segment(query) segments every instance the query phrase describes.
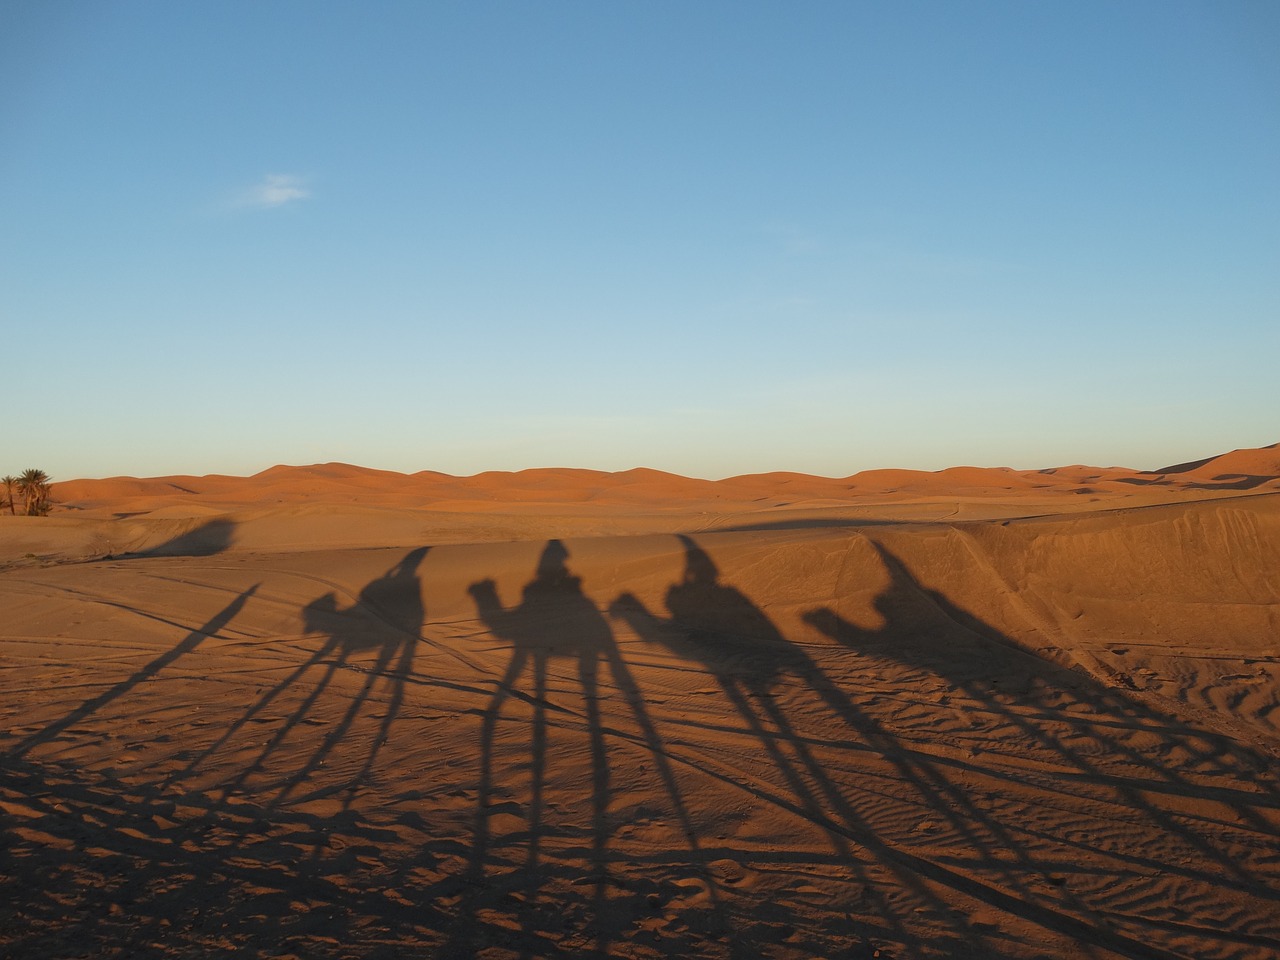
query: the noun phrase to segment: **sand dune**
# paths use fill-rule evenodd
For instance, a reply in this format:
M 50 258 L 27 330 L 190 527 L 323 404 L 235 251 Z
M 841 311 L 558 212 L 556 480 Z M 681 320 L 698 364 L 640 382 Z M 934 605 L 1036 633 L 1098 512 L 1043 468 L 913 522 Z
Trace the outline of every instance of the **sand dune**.
M 256 957 L 1095 957 L 1274 958 L 1280 951 L 1280 470 L 1274 446 L 1148 474 L 1116 469 L 877 471 L 838 481 L 784 473 L 701 482 L 658 473 L 551 470 L 464 478 L 386 473 L 341 465 L 274 469 L 254 476 L 60 483 L 56 517 L 0 519 L 0 669 L 0 954 L 17 957 L 246 955 Z
M 876 469 L 838 480 L 785 472 L 742 476 L 717 481 L 697 480 L 642 468 L 618 473 L 564 469 L 541 469 L 457 477 L 429 471 L 409 475 L 336 463 L 299 467 L 277 466 L 247 478 L 223 476 L 78 480 L 54 484 L 55 518 L 65 522 L 6 530 L 0 541 L 0 563 L 30 554 L 45 559 L 85 558 L 160 548 L 167 541 L 216 518 L 235 527 L 237 541 L 243 548 L 386 546 L 581 535 L 619 535 L 749 527 L 760 529 L 891 521 L 956 521 L 1056 515 L 1280 491 L 1280 447 L 1239 451 L 1155 473 L 1080 465 L 1039 470 L 961 467 L 935 472 Z
M 677 501 L 686 509 L 695 502 L 782 506 L 799 499 L 859 504 L 927 497 L 1008 500 L 1011 494 L 1031 500 L 1084 496 L 1084 502 L 1148 503 L 1184 497 L 1189 491 L 1231 493 L 1245 489 L 1280 490 L 1280 446 L 1239 451 L 1158 472 L 1079 466 L 1031 470 L 1004 468 L 955 467 L 943 471 L 869 470 L 841 480 L 785 472 L 748 475 L 717 481 L 691 479 L 642 468 L 616 473 L 574 469 L 533 469 L 512 473 L 494 471 L 466 478 L 427 471 L 409 475 L 336 463 L 296 467 L 279 465 L 247 478 L 220 476 L 76 480 L 53 485 L 60 512 L 104 516 L 141 513 L 167 505 L 321 502 L 345 502 L 429 509 L 438 502 L 525 504 L 585 504 L 670 505 Z

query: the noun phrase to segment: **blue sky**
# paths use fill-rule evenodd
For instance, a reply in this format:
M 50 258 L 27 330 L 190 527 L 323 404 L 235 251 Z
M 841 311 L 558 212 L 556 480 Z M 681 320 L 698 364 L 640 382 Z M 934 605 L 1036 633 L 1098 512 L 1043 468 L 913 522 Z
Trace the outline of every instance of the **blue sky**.
M 837 477 L 872 467 L 1157 465 L 1280 440 L 1280 4 L 1265 2 L 943 3 L 776 2 L 48 3 L 0 1 L 0 379 L 7 391 L 0 471 L 38 466 L 58 477 L 257 471 L 273 464 L 339 460 L 401 471 L 648 466 L 706 478 L 786 468 Z

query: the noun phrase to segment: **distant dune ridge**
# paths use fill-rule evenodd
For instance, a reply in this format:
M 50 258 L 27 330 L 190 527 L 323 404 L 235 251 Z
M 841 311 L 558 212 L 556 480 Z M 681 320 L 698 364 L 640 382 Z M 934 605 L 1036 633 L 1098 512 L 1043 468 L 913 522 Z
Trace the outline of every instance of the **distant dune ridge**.
M 949 958 L 1266 958 L 1280 956 L 1280 445 L 1140 472 L 1121 468 L 875 470 L 838 480 L 781 472 L 705 482 L 641 468 L 621 473 L 552 469 L 455 477 L 427 471 L 409 475 L 338 464 L 272 468 L 256 475 L 64 481 L 53 516 L 0 518 L 0 956 L 594 957 Z
M 888 469 L 868 470 L 839 480 L 785 472 L 746 475 L 715 481 L 692 479 L 644 468 L 612 473 L 581 469 L 544 468 L 512 472 L 486 472 L 466 478 L 429 471 L 406 474 L 333 463 L 304 466 L 276 466 L 246 478 L 217 475 L 65 481 L 54 485 L 55 497 L 62 506 L 85 507 L 131 500 L 183 502 L 195 499 L 260 502 L 320 499 L 413 503 L 422 499 L 476 501 L 499 497 L 508 501 L 583 502 L 713 498 L 749 502 L 763 496 L 778 495 L 841 500 L 872 495 L 906 496 L 939 493 L 989 495 L 1020 491 L 1078 494 L 1092 487 L 1115 495 L 1123 491 L 1114 484 L 1151 485 L 1173 489 L 1228 490 L 1275 486 L 1280 482 L 1280 444 L 1241 450 L 1155 471 L 1074 466 L 1020 471 L 1007 468 L 955 467 L 935 472 Z

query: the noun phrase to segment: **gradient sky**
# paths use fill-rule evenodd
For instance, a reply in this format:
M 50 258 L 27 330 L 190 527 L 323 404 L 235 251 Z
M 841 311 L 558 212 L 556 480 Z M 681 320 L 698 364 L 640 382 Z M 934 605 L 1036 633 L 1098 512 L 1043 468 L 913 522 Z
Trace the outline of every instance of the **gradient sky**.
M 872 467 L 1123 465 L 1146 468 L 1280 440 L 1280 10 L 1276 2 L 573 2 L 0 2 L 0 379 L 5 389 L 0 473 L 38 466 L 56 477 L 254 472 L 275 464 L 339 460 L 400 471 L 649 466 L 704 478 L 785 468 L 837 477 Z

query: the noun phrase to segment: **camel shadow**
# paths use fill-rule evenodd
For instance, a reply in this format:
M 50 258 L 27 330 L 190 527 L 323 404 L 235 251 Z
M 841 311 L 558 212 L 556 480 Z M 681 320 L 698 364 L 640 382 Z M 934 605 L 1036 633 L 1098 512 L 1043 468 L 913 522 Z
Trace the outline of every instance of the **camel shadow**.
M 1238 852 L 1258 843 L 1280 854 L 1273 823 L 1278 795 L 1257 776 L 1266 760 L 1223 737 L 1175 723 L 1121 692 L 1046 662 L 994 628 L 922 587 L 890 552 L 878 549 L 890 583 L 874 601 L 884 626 L 863 630 L 826 607 L 811 609 L 802 619 L 838 646 L 813 646 L 792 641 L 748 597 L 722 579 L 709 554 L 684 535 L 685 573 L 665 594 L 666 616 L 657 616 L 630 594 L 620 595 L 609 610 L 642 638 L 700 666 L 713 678 L 778 785 L 771 803 L 824 829 L 834 853 L 873 897 L 879 937 L 911 952 L 922 952 L 921 922 L 956 948 L 998 957 L 1005 952 L 998 926 L 969 920 L 995 911 L 1085 951 L 1106 950 L 1130 957 L 1168 957 L 1174 949 L 1151 945 L 1155 932 L 1175 939 L 1182 925 L 1156 908 L 1160 873 L 1171 874 L 1229 914 L 1232 896 L 1258 901 L 1264 916 L 1280 896 L 1263 858 L 1240 864 Z M 1266 940 L 1264 930 L 1237 930 L 1226 920 L 1205 931 L 1205 943 L 1242 950 Z M 1116 822 L 1136 823 L 1140 832 L 1159 838 L 1159 851 L 1118 849 Z M 956 749 L 940 723 L 963 723 L 974 717 L 982 733 Z M 1230 811 L 1228 829 L 1221 814 L 1189 815 L 1187 805 L 1208 804 Z M 1198 776 L 1183 776 L 1175 760 L 1185 757 Z M 995 762 L 1006 742 L 1010 762 Z M 1065 711 L 1063 690 L 1076 701 Z
M 1275 874 L 1258 868 L 1280 853 L 1274 822 L 1280 799 L 1266 758 L 1226 736 L 1162 713 L 1133 694 L 1039 656 L 916 579 L 900 559 L 880 543 L 871 542 L 889 581 L 872 603 L 882 625 L 865 629 L 824 606 L 807 611 L 804 621 L 854 654 L 901 669 L 903 688 L 876 691 L 881 696 L 912 696 L 934 719 L 929 725 L 883 721 L 860 730 L 877 752 L 890 753 L 928 805 L 949 848 L 947 876 L 928 858 L 916 858 L 926 874 L 964 893 L 1079 943 L 1129 956 L 1169 956 L 1173 948 L 1156 945 L 1166 936 L 1173 943 L 1184 927 L 1185 910 L 1154 905 L 1167 897 L 1169 876 L 1201 913 L 1216 898 L 1223 917 L 1233 897 L 1261 901 L 1264 915 L 1280 900 Z M 1204 927 L 1205 942 L 1230 950 L 1248 950 L 1271 938 L 1224 921 Z M 1137 825 L 1152 846 L 1129 850 L 1113 837 L 1120 822 Z M 1270 847 L 1269 856 L 1241 859 L 1240 849 Z
M 454 933 L 442 956 L 473 956 L 486 932 L 477 917 L 512 895 L 520 898 L 521 955 L 528 956 L 545 931 L 580 921 L 592 955 L 606 955 L 630 913 L 647 910 L 645 886 L 613 874 L 611 845 L 619 818 L 609 810 L 614 796 L 609 734 L 642 748 L 656 770 L 666 800 L 687 842 L 686 860 L 705 876 L 704 858 L 685 796 L 636 680 L 621 653 L 611 627 L 567 565 L 569 552 L 560 540 L 547 542 L 516 606 L 504 607 L 493 580 L 479 580 L 468 588 L 479 618 L 492 636 L 510 647 L 510 655 L 481 716 L 479 774 L 471 849 L 465 881 L 469 893 L 460 905 Z M 587 816 L 554 816 L 563 809 L 548 798 L 549 787 L 567 773 L 572 779 L 586 769 Z M 550 902 L 548 891 L 556 881 L 589 888 L 590 905 L 580 918 L 563 917 L 563 905 Z M 570 876 L 544 852 L 548 842 L 586 844 L 587 873 Z M 624 716 L 639 732 L 628 736 L 610 725 L 601 706 L 617 694 L 625 704 Z M 499 780 L 499 752 L 516 755 L 515 769 L 528 771 L 527 786 Z M 572 804 L 576 790 L 570 790 L 563 803 Z M 565 758 L 565 769 L 552 769 Z M 512 710 L 513 702 L 528 710 Z M 495 826 L 500 816 L 506 829 Z
M 302 611 L 304 631 L 322 637 L 319 646 L 304 660 L 263 692 L 219 737 L 198 753 L 173 779 L 189 778 L 253 723 L 272 723 L 272 733 L 252 759 L 219 784 L 220 800 L 245 792 L 268 797 L 267 809 L 340 793 L 344 809 L 376 769 L 378 758 L 403 707 L 425 615 L 418 569 L 430 548 L 424 546 L 410 551 L 384 574 L 366 585 L 351 606 L 342 607 L 332 590 L 308 604 Z M 348 773 L 328 775 L 319 783 L 309 782 L 340 753 L 344 762 L 332 765 Z M 337 688 L 353 675 L 361 678 L 353 695 Z M 362 722 L 362 714 L 381 709 L 373 724 Z M 346 699 L 346 706 L 334 713 L 332 707 Z M 283 706 L 283 717 L 272 715 Z
M 338 942 L 367 937 L 370 917 L 392 936 L 424 923 L 444 926 L 432 902 L 390 902 L 373 879 L 379 875 L 354 855 L 398 842 L 397 831 L 370 823 L 359 809 L 281 805 L 291 789 L 299 789 L 355 724 L 356 709 L 345 709 L 324 739 L 276 789 L 248 790 L 229 807 L 226 801 L 245 774 L 215 784 L 216 796 L 144 774 L 140 765 L 124 776 L 110 768 L 91 769 L 36 749 L 46 745 L 81 745 L 90 726 L 114 740 L 136 720 L 146 723 L 146 706 L 130 700 L 144 685 L 184 668 L 210 639 L 236 636 L 229 628 L 261 589 L 256 585 L 238 593 L 212 616 L 130 674 L 0 754 L 0 801 L 17 802 L 20 816 L 0 821 L 0 955 L 116 955 L 159 957 L 174 950 L 201 955 L 229 950 L 228 932 L 238 939 L 237 954 L 259 957 L 293 954 L 319 925 Z M 413 551 L 383 577 L 369 584 L 352 607 L 341 609 L 328 594 L 303 611 L 309 630 L 324 631 L 323 654 L 307 661 L 322 676 L 308 692 L 313 707 L 339 668 L 368 669 L 352 707 L 381 693 L 387 708 L 355 762 L 354 785 L 370 776 L 401 707 L 423 613 L 415 570 L 426 550 Z M 268 708 L 271 700 L 306 678 L 302 672 L 267 692 L 238 720 L 241 726 Z M 301 707 L 287 718 L 286 727 L 306 721 L 309 710 Z M 308 844 L 314 850 L 310 858 L 299 856 Z
M 821 828 L 835 855 L 873 899 L 888 937 L 915 950 L 921 945 L 898 905 L 880 894 L 881 886 L 865 854 L 877 854 L 877 867 L 888 867 L 915 898 L 911 911 L 926 911 L 946 925 L 954 915 L 916 870 L 908 869 L 877 836 L 866 816 L 857 809 L 806 733 L 803 712 L 785 704 L 782 694 L 788 688 L 799 690 L 805 699 L 814 694 L 822 709 L 871 741 L 884 741 L 884 734 L 829 676 L 803 647 L 789 640 L 763 611 L 738 589 L 722 581 L 716 564 L 691 536 L 679 535 L 685 558 L 682 580 L 670 586 L 664 598 L 668 617 L 656 616 L 631 594 L 623 593 L 610 606 L 610 615 L 626 623 L 639 637 L 701 667 L 715 681 L 751 740 L 762 752 L 783 788 L 765 798 L 772 804 Z

